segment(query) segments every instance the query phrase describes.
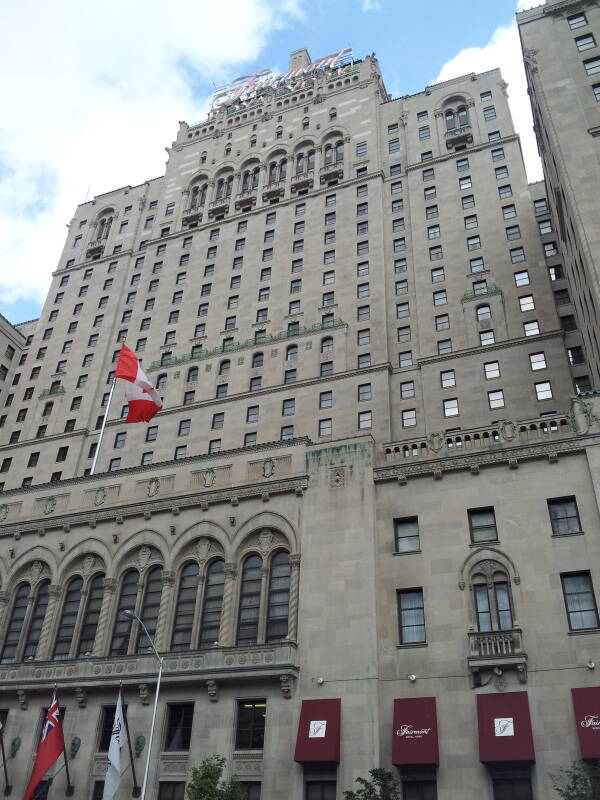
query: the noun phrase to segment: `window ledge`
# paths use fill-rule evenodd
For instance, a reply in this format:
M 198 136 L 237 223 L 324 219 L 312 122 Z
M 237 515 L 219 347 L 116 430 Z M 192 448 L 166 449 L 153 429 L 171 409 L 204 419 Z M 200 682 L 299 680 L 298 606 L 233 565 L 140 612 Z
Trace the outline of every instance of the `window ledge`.
M 253 328 L 258 327 L 260 327 L 264 325 L 270 324 L 271 320 L 267 320 L 260 322 L 256 322 L 252 324 L 252 326 Z
M 395 556 L 402 556 L 422 553 L 422 549 L 415 549 L 417 550 L 407 551 L 394 551 L 393 554 Z
M 469 546 L 473 548 L 477 548 L 486 547 L 492 545 L 497 546 L 495 545 L 500 545 L 500 539 L 494 540 L 485 540 L 481 542 L 470 542 Z
M 220 335 L 225 335 L 233 333 L 238 331 L 239 330 L 236 326 L 235 328 L 225 329 L 220 332 Z
M 304 312 L 298 312 L 294 314 L 289 314 L 284 317 L 284 319 L 290 319 L 304 315 Z
M 600 634 L 600 628 L 591 628 L 593 629 L 572 630 L 568 632 L 568 636 L 579 636 L 589 634 L 597 635 Z
M 205 335 L 197 337 L 193 337 L 188 341 L 193 342 L 199 341 L 203 340 L 206 340 L 208 337 Z
M 406 649 L 419 648 L 423 648 L 428 646 L 428 642 L 424 642 L 420 643 L 412 643 L 400 644 L 396 645 L 396 649 Z
M 585 534 L 585 531 L 581 530 L 562 534 L 552 534 L 551 539 L 560 539 L 567 538 L 575 536 L 581 536 Z
M 327 312 L 328 310 L 338 308 L 338 304 L 337 303 L 333 304 L 319 307 L 318 310 L 320 312 Z

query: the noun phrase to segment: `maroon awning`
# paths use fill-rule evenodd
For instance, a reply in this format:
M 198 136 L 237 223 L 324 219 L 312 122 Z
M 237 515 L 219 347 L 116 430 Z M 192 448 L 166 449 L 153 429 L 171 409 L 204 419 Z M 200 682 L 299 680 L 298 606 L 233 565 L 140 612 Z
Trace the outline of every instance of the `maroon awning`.
M 477 708 L 479 731 L 479 745 L 480 761 L 484 763 L 511 762 L 535 762 L 535 757 L 527 692 L 508 692 L 504 693 L 481 694 L 477 695 Z
M 302 702 L 294 760 L 298 762 L 332 762 L 339 763 L 340 753 L 341 698 L 328 699 L 306 700 Z
M 394 717 L 392 751 L 392 763 L 397 766 L 426 765 L 438 765 L 439 761 L 436 704 L 436 697 L 394 699 Z
M 600 758 L 600 687 L 587 687 L 585 688 L 572 688 L 572 698 L 582 759 L 591 759 Z

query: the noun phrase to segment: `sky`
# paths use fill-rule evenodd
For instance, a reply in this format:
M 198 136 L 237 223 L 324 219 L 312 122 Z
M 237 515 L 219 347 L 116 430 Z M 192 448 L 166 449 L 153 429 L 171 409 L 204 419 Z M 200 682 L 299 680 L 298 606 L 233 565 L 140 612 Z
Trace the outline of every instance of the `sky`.
M 73 0 L 24 0 L 4 5 L 0 44 L 0 73 L 4 76 L 0 101 L 0 312 L 15 324 L 38 316 L 66 237 L 66 228 L 78 205 L 93 196 L 124 185 L 134 185 L 165 173 L 165 148 L 175 139 L 179 119 L 194 123 L 204 118 L 213 89 L 235 78 L 268 67 L 277 72 L 287 72 L 289 52 L 305 46 L 314 59 L 350 46 L 356 59 L 376 52 L 388 92 L 395 97 L 420 91 L 427 85 L 470 72 L 500 67 L 507 83 L 514 124 L 520 133 L 529 180 L 541 179 L 514 12 L 539 4 L 543 0 L 428 0 L 427 4 L 395 0 L 177 0 L 105 0 L 101 6 Z

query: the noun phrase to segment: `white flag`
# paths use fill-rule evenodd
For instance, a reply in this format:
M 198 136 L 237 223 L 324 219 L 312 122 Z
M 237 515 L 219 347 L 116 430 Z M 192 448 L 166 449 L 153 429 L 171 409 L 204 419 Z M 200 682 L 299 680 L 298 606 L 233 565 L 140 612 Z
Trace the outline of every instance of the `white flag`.
M 126 735 L 122 704 L 122 697 L 121 692 L 119 692 L 108 753 L 108 757 L 109 763 L 105 778 L 102 800 L 112 800 L 118 789 L 121 779 L 121 748 L 125 740 Z

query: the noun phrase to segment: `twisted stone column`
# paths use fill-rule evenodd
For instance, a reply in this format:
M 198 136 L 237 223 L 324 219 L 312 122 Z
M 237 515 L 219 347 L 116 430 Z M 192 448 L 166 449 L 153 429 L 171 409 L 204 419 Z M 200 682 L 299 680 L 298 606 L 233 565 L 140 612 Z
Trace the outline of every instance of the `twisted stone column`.
M 163 652 L 168 648 L 167 641 L 167 628 L 170 609 L 170 601 L 173 594 L 173 588 L 175 580 L 174 573 L 168 570 L 164 570 L 162 576 L 162 589 L 155 636 L 155 646 L 158 652 Z
M 6 615 L 10 594 L 6 591 L 1 591 L 0 594 L 0 652 L 4 644 L 4 640 L 6 635 L 6 626 L 7 622 Z
M 116 587 L 116 580 L 111 578 L 105 578 L 103 581 L 103 596 L 93 650 L 93 656 L 101 656 L 105 654 L 107 649 L 107 630 L 109 622 L 113 598 Z
M 288 614 L 288 637 L 290 640 L 297 641 L 298 614 L 299 594 L 299 576 L 301 555 L 296 554 L 289 557 L 291 571 L 290 582 L 289 607 Z
M 233 617 L 234 595 L 237 573 L 237 568 L 234 562 L 226 562 L 224 566 L 225 579 L 219 636 L 219 644 L 222 646 L 231 646 L 233 643 L 233 634 L 234 622 Z
M 266 634 L 268 607 L 267 609 L 268 599 L 268 582 L 269 568 L 263 563 L 261 570 L 261 584 L 258 629 L 257 636 L 257 643 L 261 644 L 265 642 Z
M 54 623 L 55 613 L 57 602 L 60 598 L 62 593 L 62 585 L 50 585 L 48 588 L 48 603 L 41 630 L 38 644 L 35 656 L 35 661 L 42 661 L 50 659 L 52 654 L 49 652 L 50 648 L 50 634 Z

